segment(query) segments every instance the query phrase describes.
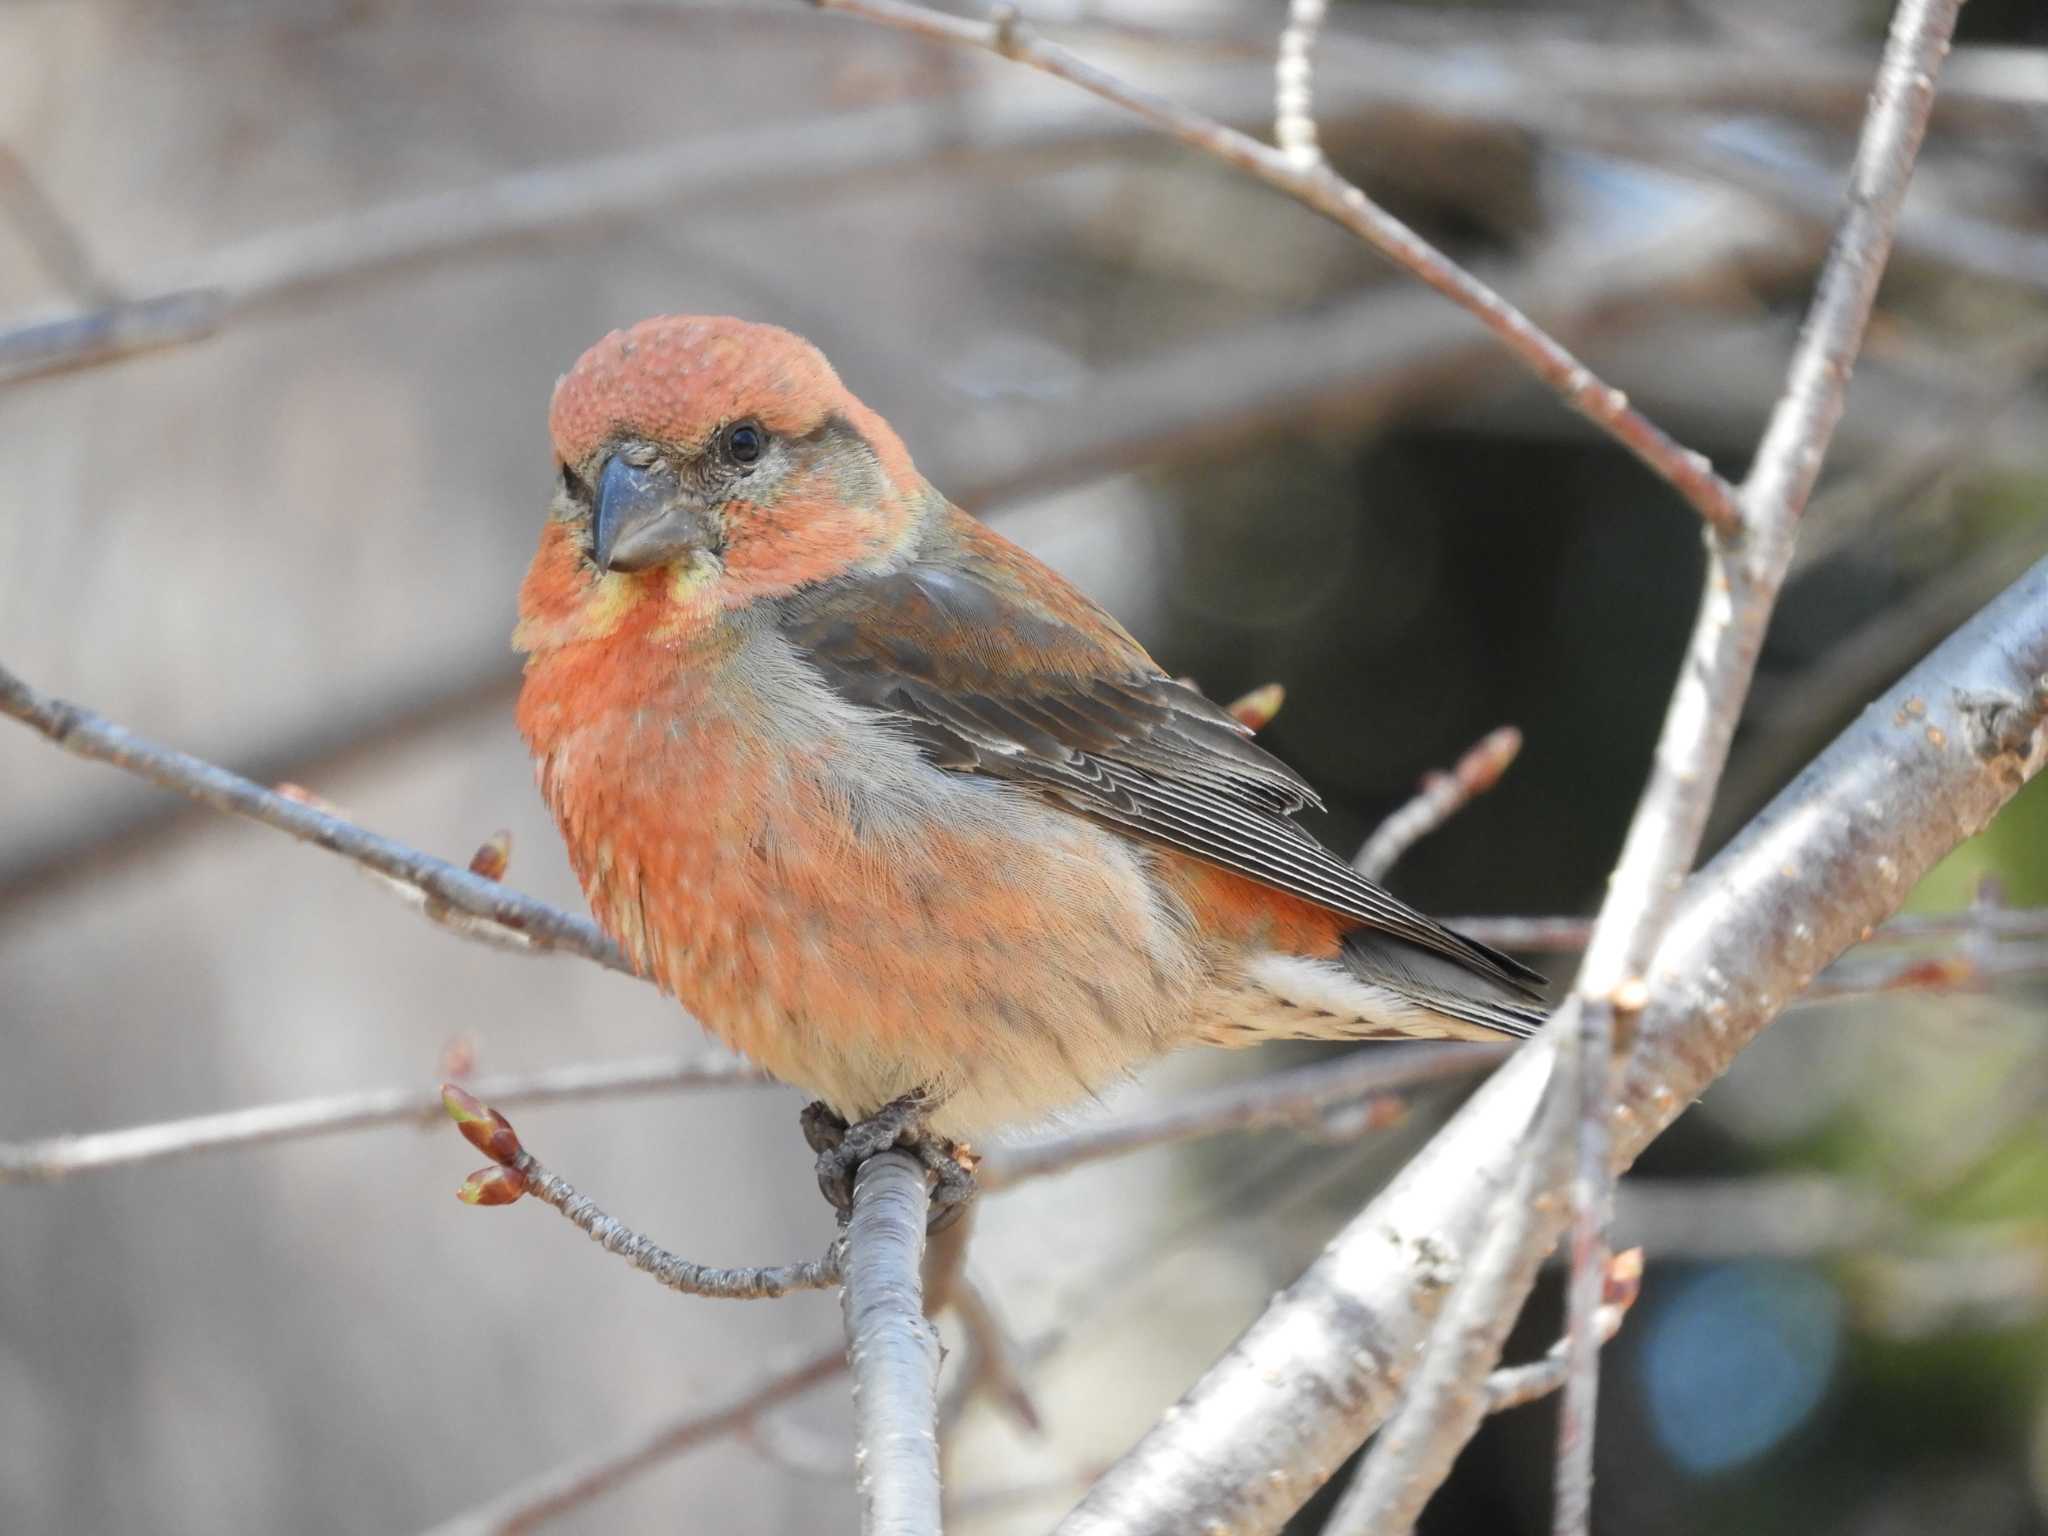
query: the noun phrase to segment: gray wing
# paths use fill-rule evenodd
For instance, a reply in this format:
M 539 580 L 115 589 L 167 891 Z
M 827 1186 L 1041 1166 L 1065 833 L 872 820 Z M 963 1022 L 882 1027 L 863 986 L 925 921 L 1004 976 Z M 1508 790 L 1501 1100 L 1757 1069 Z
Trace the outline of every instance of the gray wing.
M 795 647 L 840 696 L 888 715 L 939 766 L 1029 786 L 1090 817 L 1313 903 L 1535 998 L 1541 974 L 1426 917 L 1360 875 L 1291 820 L 1296 811 L 1321 803 L 1301 778 L 1257 744 L 1228 712 L 1158 670 L 1141 648 L 1095 608 L 1054 614 L 1016 575 L 1021 553 L 1004 546 L 987 561 L 920 565 L 828 584 L 786 600 L 782 629 Z M 989 637 L 1002 636 L 1002 656 L 994 655 Z

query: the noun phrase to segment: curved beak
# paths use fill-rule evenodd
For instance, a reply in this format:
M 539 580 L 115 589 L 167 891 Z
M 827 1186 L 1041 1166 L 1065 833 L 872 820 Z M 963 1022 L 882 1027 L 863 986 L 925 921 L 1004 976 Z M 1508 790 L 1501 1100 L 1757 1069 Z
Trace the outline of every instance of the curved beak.
M 594 516 L 594 559 L 606 570 L 625 572 L 645 570 L 684 556 L 694 556 L 716 546 L 717 528 L 706 510 L 683 492 L 676 476 L 668 470 L 637 468 L 616 455 L 605 466 L 596 489 Z

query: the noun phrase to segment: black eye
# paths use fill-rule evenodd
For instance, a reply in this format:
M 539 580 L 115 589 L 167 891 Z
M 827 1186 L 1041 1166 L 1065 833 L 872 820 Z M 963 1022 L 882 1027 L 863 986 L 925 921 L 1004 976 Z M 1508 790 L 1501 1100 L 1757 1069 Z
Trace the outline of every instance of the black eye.
M 579 478 L 571 467 L 565 464 L 561 468 L 561 476 L 562 488 L 571 500 L 579 504 L 586 504 L 590 499 L 589 487 Z
M 737 464 L 750 465 L 759 460 L 766 446 L 766 435 L 758 425 L 750 421 L 743 421 L 727 429 L 725 446 L 728 456 Z

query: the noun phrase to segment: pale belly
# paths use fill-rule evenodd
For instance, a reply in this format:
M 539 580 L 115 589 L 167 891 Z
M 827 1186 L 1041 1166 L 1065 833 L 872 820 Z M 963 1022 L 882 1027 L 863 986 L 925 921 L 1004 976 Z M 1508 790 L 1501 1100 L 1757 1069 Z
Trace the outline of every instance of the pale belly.
M 935 1094 L 934 1129 L 956 1138 L 1039 1115 L 1083 1097 L 1187 1034 L 1200 969 L 1181 908 L 1148 875 L 1146 853 L 1100 828 L 998 784 L 936 770 L 898 739 L 834 739 L 826 750 L 797 751 L 703 722 L 639 719 L 615 720 L 602 741 L 585 734 L 542 760 L 541 778 L 596 916 L 639 966 L 731 1047 L 853 1119 L 915 1089 Z

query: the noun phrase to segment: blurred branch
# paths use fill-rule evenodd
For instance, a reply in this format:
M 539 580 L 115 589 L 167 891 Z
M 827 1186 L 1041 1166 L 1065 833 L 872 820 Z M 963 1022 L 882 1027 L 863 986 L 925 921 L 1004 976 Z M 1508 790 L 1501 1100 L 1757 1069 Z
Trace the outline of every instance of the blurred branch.
M 2048 939 L 2048 907 L 2010 908 L 1999 906 L 1975 906 L 1947 911 L 1910 913 L 1895 916 L 1859 940 L 1862 946 L 1915 944 L 1938 938 L 2007 939 Z M 1585 947 L 1594 920 L 1582 917 L 1477 915 L 1445 919 L 1447 924 L 1492 946 L 1521 952 L 1566 953 Z
M 501 1112 L 455 1085 L 443 1085 L 442 1105 L 465 1139 L 491 1159 L 494 1166 L 472 1175 L 457 1194 L 467 1204 L 505 1206 L 529 1194 L 554 1208 L 597 1243 L 668 1288 L 687 1294 L 723 1299 L 775 1299 L 794 1291 L 824 1289 L 840 1282 L 845 1255 L 843 1241 L 836 1241 L 823 1259 L 780 1266 L 735 1269 L 706 1266 L 676 1256 L 616 1221 L 533 1157 Z
M 24 160 L 11 146 L 0 142 L 0 208 L 23 237 L 50 278 L 82 303 L 104 304 L 116 298 L 115 290 L 100 272 L 85 243 Z
M 986 1153 L 975 1177 L 987 1194 L 1108 1157 L 1234 1131 L 1285 1128 L 1318 1132 L 1328 1128 L 1332 1110 L 1345 1109 L 1344 1122 L 1361 1132 L 1388 1124 L 1402 1109 L 1401 1094 L 1418 1087 L 1473 1075 L 1498 1064 L 1509 1054 L 1505 1047 L 1457 1045 L 1378 1046 L 1300 1068 L 1260 1075 L 1209 1092 L 1190 1095 L 1157 1108 Z
M 1885 694 L 1709 864 L 1688 880 L 1650 971 L 1656 979 L 1616 1110 L 1617 1160 L 1625 1164 L 1684 1111 L 1824 965 L 1884 919 L 1934 863 L 1985 825 L 2048 760 L 2048 561 L 2043 561 Z M 1395 1398 L 1395 1380 L 1425 1339 L 1444 1272 L 1475 1249 L 1495 1192 L 1527 1155 L 1523 1138 L 1560 1044 L 1553 1030 L 1519 1049 L 1151 1431 L 1095 1486 L 1060 1528 L 1061 1536 L 1175 1536 L 1209 1520 L 1246 1536 L 1270 1536 L 1384 1418 Z M 1924 700 L 1926 713 L 1905 730 L 1892 722 L 1909 697 Z M 1537 1220 L 1555 1234 L 1565 1212 L 1548 1209 Z
M 1297 167 L 1306 169 L 1322 162 L 1313 113 L 1313 59 L 1316 42 L 1327 12 L 1327 0 L 1288 0 L 1288 18 L 1279 40 L 1276 61 L 1275 142 L 1283 154 Z
M 862 1536 L 938 1536 L 942 1522 L 936 1422 L 940 1342 L 923 1309 L 919 1270 L 931 1197 L 924 1169 L 909 1155 L 891 1150 L 866 1159 L 855 1173 L 853 1208 L 844 1240 L 845 1270 L 842 1298 L 856 1418 L 855 1466 L 862 1507 Z
M 627 1441 L 613 1451 L 562 1465 L 516 1486 L 487 1504 L 434 1527 L 426 1536 L 516 1536 L 605 1495 L 642 1472 L 674 1456 L 727 1436 L 746 1432 L 763 1413 L 822 1384 L 847 1368 L 844 1349 L 836 1346 L 739 1393 L 721 1406 L 692 1413 Z
M 627 974 L 633 974 L 620 951 L 591 921 L 519 893 L 189 755 L 149 741 L 94 712 L 42 693 L 0 666 L 0 714 L 15 718 L 71 753 L 117 767 L 220 810 L 260 822 L 419 890 L 422 898 L 512 931 L 536 950 L 567 950 Z
M 1353 859 L 1354 868 L 1371 879 L 1380 880 L 1410 847 L 1443 825 L 1476 798 L 1493 788 L 1511 765 L 1522 747 L 1522 735 L 1513 725 L 1495 729 L 1462 756 L 1450 772 L 1433 771 L 1423 777 L 1420 793 L 1378 825 Z
M 323 1096 L 120 1129 L 0 1145 L 0 1183 L 52 1181 L 81 1173 L 176 1158 L 202 1151 L 264 1144 L 410 1122 L 426 1127 L 444 1114 L 439 1088 L 392 1087 Z M 483 1100 L 502 1105 L 554 1104 L 697 1087 L 771 1083 L 770 1079 L 740 1059 L 706 1051 L 688 1055 L 637 1059 L 613 1063 L 582 1063 L 523 1074 L 503 1074 L 469 1080 L 465 1086 Z
M 984 49 L 1071 83 L 1131 112 L 1162 132 L 1256 177 L 1344 227 L 1476 318 L 1511 354 L 1570 405 L 1620 442 L 1671 485 L 1719 532 L 1732 535 L 1741 523 L 1733 492 L 1702 455 L 1673 441 L 1533 321 L 1320 161 L 1307 166 L 1195 111 L 1152 94 L 1027 33 L 1011 8 L 990 24 L 963 20 L 898 0 L 809 0 L 812 4 L 935 41 Z
M 964 1276 L 956 1285 L 950 1301 L 966 1337 L 967 1355 L 952 1401 L 941 1404 L 940 1419 L 943 1426 L 977 1396 L 986 1396 L 1022 1429 L 1035 1434 L 1043 1429 L 1042 1416 L 1021 1374 L 1014 1342 L 982 1289 Z
M 0 330 L 0 385 L 209 337 L 245 313 L 397 274 L 459 255 L 555 235 L 587 237 L 681 199 L 721 199 L 755 194 L 766 180 L 792 190 L 1013 138 L 1027 123 L 1018 113 L 998 111 L 975 123 L 945 119 L 915 101 L 817 121 L 759 125 L 661 147 L 517 173 L 477 186 L 422 196 L 271 233 L 215 252 L 180 271 L 141 285 L 145 296 L 102 308 Z M 1031 120 L 1049 139 L 1086 132 L 1077 119 L 1037 113 Z
M 1589 1530 L 1598 1378 L 1597 1314 L 1608 1260 L 1614 1172 L 1613 1109 L 1627 1043 L 1616 1036 L 1650 1002 L 1650 964 L 1677 904 L 1681 883 L 1695 862 L 1767 625 L 1791 563 L 1796 528 L 1844 406 L 1847 387 L 1884 270 L 1961 0 L 1899 0 L 1862 129 L 1842 215 L 1776 406 L 1740 493 L 1742 541 L 1711 543 L 1705 586 L 1691 642 L 1675 681 L 1649 773 L 1558 1030 L 1576 1033 L 1579 1110 L 1577 1170 L 1573 1182 L 1572 1271 L 1567 1284 L 1569 1373 L 1560 1422 L 1554 1533 L 1570 1536 Z

